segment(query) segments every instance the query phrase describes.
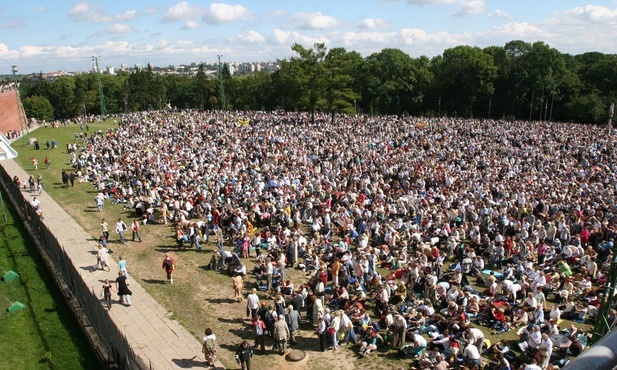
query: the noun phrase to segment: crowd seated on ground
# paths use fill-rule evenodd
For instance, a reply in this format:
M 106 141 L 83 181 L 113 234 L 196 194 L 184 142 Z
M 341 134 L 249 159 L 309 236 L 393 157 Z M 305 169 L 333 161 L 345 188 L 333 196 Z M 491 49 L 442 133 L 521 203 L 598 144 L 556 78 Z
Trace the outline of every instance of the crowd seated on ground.
M 596 126 L 536 122 L 381 116 L 338 116 L 333 124 L 330 115 L 315 114 L 315 122 L 305 113 L 223 112 L 182 111 L 178 114 L 149 112 L 122 116 L 116 128 L 82 137 L 83 144 L 73 163 L 77 171 L 98 189 L 157 214 L 155 222 L 177 222 L 183 231 L 191 220 L 200 220 L 200 238 L 216 237 L 221 266 L 256 253 L 259 262 L 255 273 L 268 290 L 288 296 L 296 293 L 285 278 L 285 268 L 299 268 L 306 272 L 308 284 L 302 287 L 306 318 L 314 324 L 340 310 L 355 324 L 363 357 L 377 346 L 377 335 L 396 339 L 383 342 L 436 368 L 448 357 L 470 368 L 478 367 L 484 343 L 465 336 L 467 330 L 485 326 L 484 331 L 517 331 L 524 351 L 545 370 L 560 351 L 553 351 L 551 335 L 564 336 L 560 321 L 566 318 L 583 323 L 597 312 L 606 278 L 606 264 L 612 257 L 617 221 L 615 155 L 606 135 Z M 500 368 L 515 361 L 501 343 L 491 349 Z M 407 324 L 401 336 L 393 326 L 396 315 L 401 315 Z M 379 317 L 369 320 L 367 304 L 376 307 Z M 250 125 L 236 125 L 237 119 L 250 119 Z M 439 350 L 422 355 L 426 346 Z M 566 336 L 575 352 L 578 343 Z M 423 344 L 424 333 L 434 339 Z M 232 251 L 225 250 L 224 242 L 234 246 Z

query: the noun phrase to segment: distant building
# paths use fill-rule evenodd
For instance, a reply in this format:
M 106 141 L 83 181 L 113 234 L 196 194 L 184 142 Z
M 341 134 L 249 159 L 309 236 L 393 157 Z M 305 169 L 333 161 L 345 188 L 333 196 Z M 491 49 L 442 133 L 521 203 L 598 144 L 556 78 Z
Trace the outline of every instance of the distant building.
M 106 73 L 110 75 L 115 75 L 115 68 L 112 66 L 107 66 L 106 69 Z

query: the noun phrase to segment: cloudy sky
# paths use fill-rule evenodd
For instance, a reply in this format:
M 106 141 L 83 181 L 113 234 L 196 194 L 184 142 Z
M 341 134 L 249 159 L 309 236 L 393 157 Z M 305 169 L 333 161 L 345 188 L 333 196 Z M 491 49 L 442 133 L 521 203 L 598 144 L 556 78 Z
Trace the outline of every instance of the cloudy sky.
M 463 44 L 484 47 L 493 45 L 502 46 L 510 40 L 543 41 L 565 53 L 577 54 L 590 51 L 617 53 L 617 0 L 305 0 L 246 0 L 231 2 L 144 0 L 119 1 L 21 0 L 0 2 L 0 74 L 10 74 L 12 65 L 18 65 L 21 73 L 88 70 L 92 66 L 91 56 L 100 56 L 102 65 L 141 64 L 152 63 L 157 66 L 195 62 L 214 63 L 219 55 L 227 62 L 272 61 L 292 56 L 291 45 L 296 42 L 308 47 L 317 42 L 324 42 L 328 48 L 339 47 L 357 51 L 366 56 L 386 48 L 399 48 L 413 57 L 438 55 L 448 48 Z

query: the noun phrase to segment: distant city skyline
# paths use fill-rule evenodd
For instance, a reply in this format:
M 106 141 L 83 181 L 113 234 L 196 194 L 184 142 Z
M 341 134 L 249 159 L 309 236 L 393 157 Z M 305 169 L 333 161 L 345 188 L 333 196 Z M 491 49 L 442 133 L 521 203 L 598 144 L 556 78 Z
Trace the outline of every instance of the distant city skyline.
M 542 41 L 564 53 L 577 54 L 588 52 L 616 53 L 617 46 L 617 0 L 590 0 L 585 3 L 572 0 L 549 1 L 427 0 L 296 0 L 292 1 L 250 0 L 222 3 L 157 0 L 153 1 L 137 0 L 128 2 L 104 1 L 35 0 L 12 3 L 8 6 L 0 6 L 0 27 L 3 36 L 0 40 L 0 74 L 11 74 L 11 65 L 17 65 L 21 74 L 57 71 L 83 71 L 91 69 L 93 55 L 99 57 L 101 67 L 152 63 L 157 66 L 186 64 L 192 61 L 215 64 L 220 54 L 222 62 L 267 62 L 294 56 L 291 47 L 295 42 L 310 48 L 315 42 L 323 42 L 328 49 L 341 47 L 359 52 L 363 57 L 386 48 L 398 48 L 414 57 L 439 55 L 446 49 L 464 44 L 479 47 L 502 46 L 511 40 Z

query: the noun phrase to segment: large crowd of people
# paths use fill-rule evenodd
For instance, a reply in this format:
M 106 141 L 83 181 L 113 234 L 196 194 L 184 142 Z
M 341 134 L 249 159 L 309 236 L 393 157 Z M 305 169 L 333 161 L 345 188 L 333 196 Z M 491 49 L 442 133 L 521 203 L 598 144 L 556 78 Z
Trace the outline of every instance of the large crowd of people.
M 273 335 L 278 321 L 297 311 L 316 328 L 322 350 L 346 343 L 358 345 L 360 356 L 367 356 L 380 345 L 391 346 L 405 356 L 417 358 L 419 368 L 444 369 L 457 364 L 471 368 L 491 359 L 495 369 L 544 368 L 564 364 L 569 355 L 580 353 L 587 338 L 575 325 L 564 327 L 563 318 L 583 323 L 594 316 L 603 299 L 601 292 L 606 282 L 606 264 L 612 255 L 617 223 L 615 161 L 611 140 L 605 129 L 589 125 L 537 122 L 383 116 L 336 116 L 306 113 L 216 112 L 140 112 L 117 117 L 117 128 L 80 135 L 72 150 L 71 161 L 79 181 L 90 181 L 104 196 L 135 210 L 148 222 L 178 222 L 175 238 L 180 246 L 214 236 L 219 247 L 213 267 L 244 267 L 242 260 L 254 254 L 258 261 L 255 272 L 262 286 L 277 297 L 272 307 L 261 307 L 249 295 L 247 313 L 262 330 Z M 521 337 L 517 346 L 501 341 L 486 349 L 484 333 L 514 331 Z M 285 275 L 286 267 L 306 270 L 307 282 L 291 282 Z M 611 326 L 617 321 L 615 310 L 606 318 Z M 527 356 L 514 357 L 511 351 L 523 351 Z

